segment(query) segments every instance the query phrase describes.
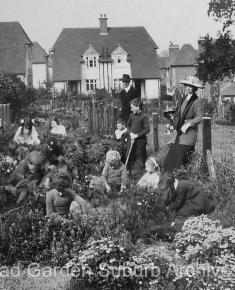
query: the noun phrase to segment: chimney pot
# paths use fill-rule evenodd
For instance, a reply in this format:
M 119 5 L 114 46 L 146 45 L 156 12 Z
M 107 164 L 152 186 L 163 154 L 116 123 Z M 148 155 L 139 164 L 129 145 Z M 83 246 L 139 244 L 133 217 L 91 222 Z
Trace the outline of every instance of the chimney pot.
M 171 41 L 170 43 L 169 48 L 169 57 L 170 61 L 178 54 L 179 50 L 179 45 L 175 44 L 174 45 Z
M 100 25 L 100 35 L 108 35 L 108 29 L 107 22 L 108 18 L 107 18 L 105 13 L 103 18 L 102 13 L 100 19 L 99 17 Z

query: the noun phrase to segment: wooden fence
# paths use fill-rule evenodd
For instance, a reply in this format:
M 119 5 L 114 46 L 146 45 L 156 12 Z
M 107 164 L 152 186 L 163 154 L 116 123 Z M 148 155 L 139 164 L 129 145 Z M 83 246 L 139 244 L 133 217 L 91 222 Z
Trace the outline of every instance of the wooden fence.
M 10 105 L 9 103 L 7 104 L 0 104 L 0 128 L 1 126 L 5 127 L 5 126 L 10 124 Z
M 118 108 L 113 106 L 112 104 L 106 104 L 98 102 L 90 102 L 88 108 L 88 129 L 90 133 L 101 135 L 114 135 L 115 130 L 118 117 Z

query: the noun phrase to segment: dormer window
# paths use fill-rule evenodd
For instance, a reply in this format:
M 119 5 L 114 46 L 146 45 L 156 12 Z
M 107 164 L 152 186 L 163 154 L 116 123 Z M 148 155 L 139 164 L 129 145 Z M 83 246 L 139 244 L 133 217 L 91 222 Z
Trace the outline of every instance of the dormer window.
M 96 67 L 97 65 L 97 57 L 96 56 L 92 56 L 88 57 L 87 55 L 86 60 L 86 66 L 89 67 Z
M 111 55 L 112 55 L 113 62 L 117 64 L 125 63 L 127 61 L 127 57 L 128 53 L 119 45 L 112 53 Z
M 99 56 L 99 53 L 93 48 L 91 44 L 90 44 L 88 48 L 84 53 L 83 55 L 83 59 L 85 62 L 86 67 L 89 68 L 93 68 L 97 67 L 98 60 Z

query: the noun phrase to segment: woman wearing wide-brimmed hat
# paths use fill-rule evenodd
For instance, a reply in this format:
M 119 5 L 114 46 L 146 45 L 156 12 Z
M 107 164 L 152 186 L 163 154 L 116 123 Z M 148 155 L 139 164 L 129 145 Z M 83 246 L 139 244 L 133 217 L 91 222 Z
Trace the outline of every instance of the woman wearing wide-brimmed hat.
M 183 99 L 178 103 L 175 114 L 174 119 L 174 127 L 177 132 L 176 140 L 173 145 L 170 149 L 164 162 L 163 170 L 170 172 L 179 167 L 188 163 L 190 157 L 194 151 L 197 139 L 198 129 L 198 124 L 202 121 L 203 113 L 203 108 L 201 100 L 197 95 L 196 92 L 199 88 L 204 88 L 201 82 L 196 76 L 190 76 L 183 80 L 179 82 L 184 85 L 185 89 L 185 95 Z

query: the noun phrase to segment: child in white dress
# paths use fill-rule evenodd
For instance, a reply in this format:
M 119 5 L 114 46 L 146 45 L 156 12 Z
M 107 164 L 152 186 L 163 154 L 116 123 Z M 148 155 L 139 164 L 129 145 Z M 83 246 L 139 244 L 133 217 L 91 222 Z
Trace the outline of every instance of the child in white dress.
M 145 165 L 146 171 L 147 171 L 138 182 L 137 185 L 138 186 L 141 188 L 148 188 L 157 189 L 160 176 L 160 168 L 155 158 L 154 157 L 150 157 L 146 160 Z

